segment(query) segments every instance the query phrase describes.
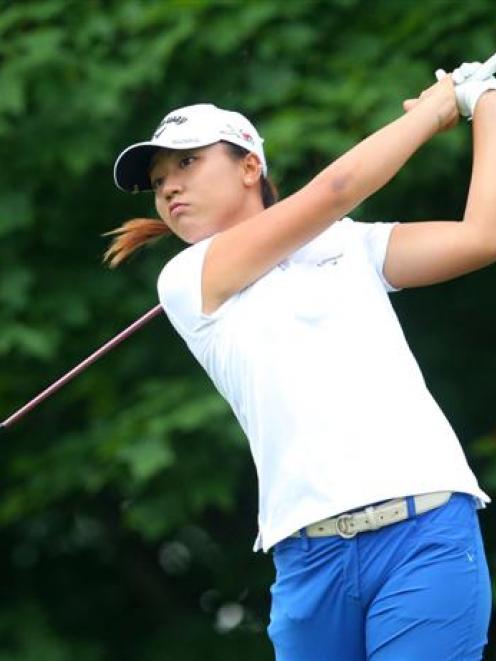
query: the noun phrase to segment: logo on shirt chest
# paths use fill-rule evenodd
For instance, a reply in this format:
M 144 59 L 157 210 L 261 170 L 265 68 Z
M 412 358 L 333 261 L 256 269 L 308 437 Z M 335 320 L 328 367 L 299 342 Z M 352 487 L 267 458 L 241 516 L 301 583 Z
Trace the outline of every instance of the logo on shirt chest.
M 328 257 L 325 258 L 316 263 L 316 267 L 321 267 L 329 264 L 333 266 L 337 265 L 339 260 L 343 257 L 343 253 L 338 253 L 338 254 Z
M 336 266 L 341 258 L 344 256 L 342 252 L 324 258 L 319 260 L 315 262 L 315 266 L 319 267 L 323 267 L 328 265 L 332 266 Z M 290 267 L 292 260 L 286 259 L 278 264 L 278 268 L 284 271 Z
M 305 260 L 303 259 L 293 259 L 291 258 L 285 259 L 276 266 L 282 271 L 286 271 L 291 266 L 301 263 L 306 263 L 306 264 L 320 267 L 325 266 L 337 266 L 340 260 L 345 254 L 341 252 L 318 260 L 312 259 Z

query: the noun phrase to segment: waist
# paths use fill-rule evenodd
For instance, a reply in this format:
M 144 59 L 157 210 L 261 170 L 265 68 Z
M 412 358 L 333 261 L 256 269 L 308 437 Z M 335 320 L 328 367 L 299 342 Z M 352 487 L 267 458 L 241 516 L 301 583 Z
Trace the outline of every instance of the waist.
M 383 527 L 397 523 L 431 510 L 441 506 L 448 502 L 452 494 L 451 490 L 435 492 L 394 499 L 375 505 L 371 505 L 364 508 L 343 513 L 337 516 L 324 519 L 311 524 L 293 533 L 290 537 L 320 537 L 337 535 L 346 538 L 352 538 L 359 533 L 377 530 Z

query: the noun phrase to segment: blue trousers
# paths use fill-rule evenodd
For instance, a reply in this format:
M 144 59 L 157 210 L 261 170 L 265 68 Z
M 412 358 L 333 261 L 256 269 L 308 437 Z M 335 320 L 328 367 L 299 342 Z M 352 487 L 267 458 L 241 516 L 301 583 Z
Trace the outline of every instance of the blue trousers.
M 272 602 L 268 634 L 274 646 L 277 661 L 480 661 L 486 641 L 491 607 L 491 588 L 474 498 L 463 494 L 454 494 L 446 504 L 436 509 L 375 531 L 362 533 L 351 539 L 336 537 L 308 538 L 287 538 L 274 547 L 273 556 L 277 578 L 271 588 Z

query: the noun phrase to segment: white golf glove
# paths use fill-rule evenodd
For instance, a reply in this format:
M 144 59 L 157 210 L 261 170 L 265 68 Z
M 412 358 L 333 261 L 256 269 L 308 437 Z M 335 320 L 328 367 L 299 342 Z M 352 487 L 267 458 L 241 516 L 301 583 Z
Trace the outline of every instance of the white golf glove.
M 496 79 L 492 76 L 488 77 L 483 80 L 477 80 L 477 72 L 482 63 L 477 62 L 464 63 L 452 72 L 452 78 L 455 85 L 455 92 L 459 111 L 461 115 L 470 119 L 472 118 L 477 102 L 482 95 L 489 90 L 496 90 Z M 444 70 L 440 69 L 436 71 L 436 80 L 440 80 L 447 75 Z

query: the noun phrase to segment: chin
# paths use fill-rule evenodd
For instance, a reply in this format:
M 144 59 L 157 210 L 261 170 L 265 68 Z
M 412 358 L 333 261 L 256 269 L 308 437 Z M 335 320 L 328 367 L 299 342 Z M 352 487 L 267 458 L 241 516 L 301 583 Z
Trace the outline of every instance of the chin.
M 213 235 L 216 232 L 210 231 L 205 228 L 191 227 L 189 228 L 181 228 L 181 232 L 179 234 L 180 238 L 185 242 L 189 244 L 194 244 Z

